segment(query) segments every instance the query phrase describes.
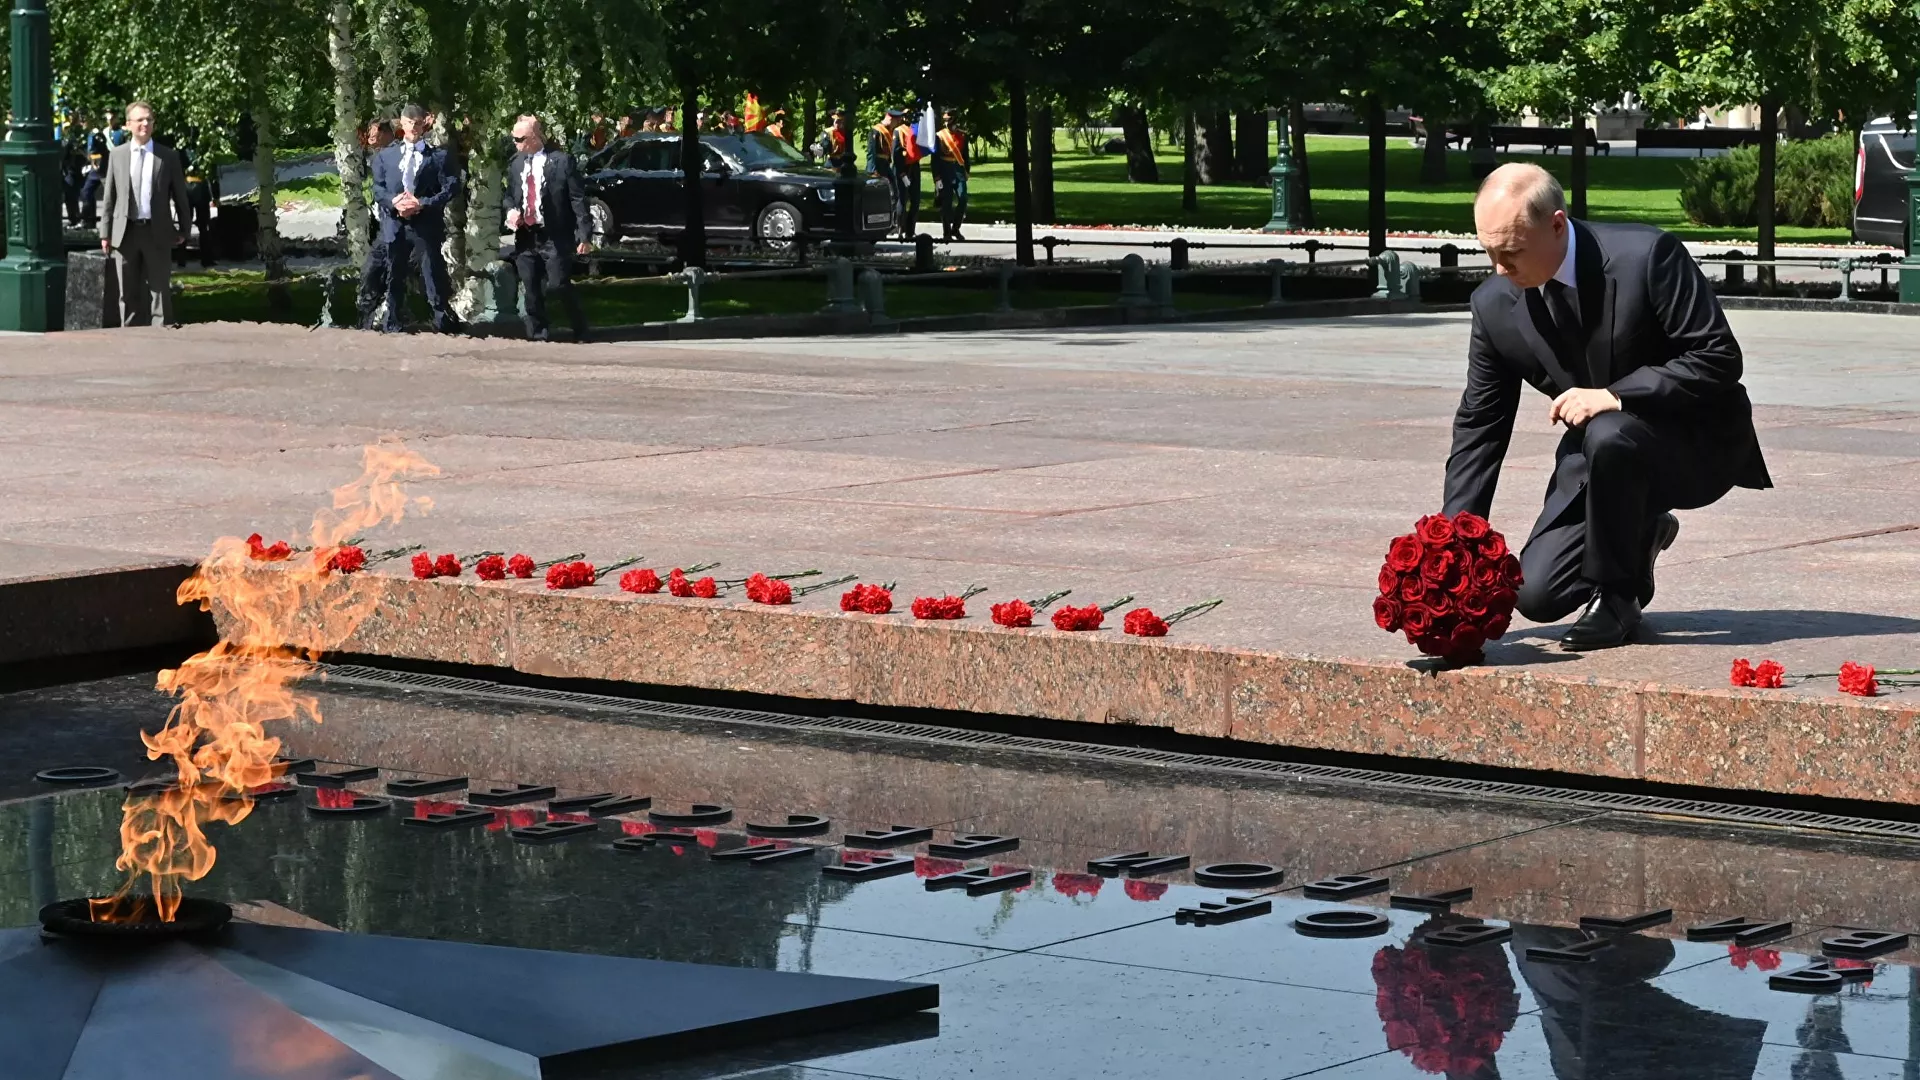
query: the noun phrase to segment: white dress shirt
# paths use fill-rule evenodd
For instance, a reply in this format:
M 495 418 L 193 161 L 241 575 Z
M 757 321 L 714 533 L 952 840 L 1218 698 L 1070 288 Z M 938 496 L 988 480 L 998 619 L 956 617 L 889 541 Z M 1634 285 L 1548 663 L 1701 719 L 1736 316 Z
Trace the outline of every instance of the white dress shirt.
M 401 166 L 403 189 L 406 193 L 414 193 L 414 183 L 422 155 L 419 143 L 412 141 L 403 141 Z
M 532 155 L 528 160 L 526 167 L 533 179 L 534 189 L 534 201 L 532 205 L 522 209 L 522 220 L 531 223 L 545 224 L 540 216 L 544 194 L 544 169 L 547 159 L 547 154 L 544 149 Z M 527 174 L 523 174 L 519 179 L 524 200 Z
M 150 141 L 144 144 L 134 143 L 132 150 L 132 159 L 130 165 L 130 178 L 136 221 L 150 221 L 152 214 L 151 200 L 154 163 L 153 146 Z
M 1563 260 L 1553 277 L 1575 293 L 1578 293 L 1575 253 L 1577 241 L 1577 233 L 1570 218 L 1567 229 L 1567 244 Z M 1543 287 L 1536 287 L 1536 291 L 1541 291 Z

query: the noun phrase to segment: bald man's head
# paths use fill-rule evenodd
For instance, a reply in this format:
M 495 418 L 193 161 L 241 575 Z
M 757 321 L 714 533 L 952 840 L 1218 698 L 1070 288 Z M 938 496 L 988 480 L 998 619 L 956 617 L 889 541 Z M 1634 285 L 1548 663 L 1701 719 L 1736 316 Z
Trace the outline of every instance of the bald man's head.
M 1510 163 L 1493 171 L 1481 185 L 1474 204 L 1476 231 L 1497 272 L 1521 288 L 1539 287 L 1554 276 L 1566 254 L 1568 224 L 1563 191 L 1551 174 L 1534 164 Z

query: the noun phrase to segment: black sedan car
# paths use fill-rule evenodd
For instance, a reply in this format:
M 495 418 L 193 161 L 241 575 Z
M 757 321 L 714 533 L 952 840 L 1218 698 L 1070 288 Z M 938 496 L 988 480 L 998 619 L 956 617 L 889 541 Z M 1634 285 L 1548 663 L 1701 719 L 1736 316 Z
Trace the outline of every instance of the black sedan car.
M 1908 213 L 1907 175 L 1915 166 L 1915 136 L 1910 123 L 1904 131 L 1890 118 L 1879 118 L 1865 125 L 1859 136 L 1856 178 L 1856 201 L 1853 230 L 1854 240 L 1905 248 Z
M 840 229 L 834 171 L 809 163 L 799 151 L 783 140 L 762 134 L 721 135 L 702 135 L 705 229 L 710 237 L 784 247 L 797 233 L 828 234 Z M 596 243 L 635 237 L 669 237 L 681 232 L 686 222 L 680 135 L 673 133 L 639 133 L 614 141 L 590 158 L 584 168 Z M 882 240 L 895 229 L 891 192 L 885 181 L 861 177 L 858 238 L 864 241 Z

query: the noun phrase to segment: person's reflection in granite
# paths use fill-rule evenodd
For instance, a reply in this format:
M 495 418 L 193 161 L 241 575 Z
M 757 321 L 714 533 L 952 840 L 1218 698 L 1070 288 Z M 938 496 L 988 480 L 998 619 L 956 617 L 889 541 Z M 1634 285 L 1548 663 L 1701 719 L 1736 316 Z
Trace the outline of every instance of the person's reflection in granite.
M 1422 1072 L 1444 1075 L 1449 1080 L 1499 1080 L 1495 1055 L 1517 1019 L 1520 999 L 1504 952 L 1497 949 L 1428 948 L 1423 937 L 1432 930 L 1473 921 L 1459 915 L 1438 915 L 1416 928 L 1405 947 L 1387 946 L 1377 952 L 1371 965 L 1376 988 L 1376 1006 L 1389 1046 L 1398 1048 Z
M 1804 1049 L 1793 1062 L 1791 1073 L 1793 1080 L 1842 1080 L 1843 1076 L 1837 1054 L 1853 1052 L 1850 1041 L 1842 1025 L 1842 1005 L 1839 997 L 1823 995 L 1811 1000 L 1808 1016 L 1796 1027 L 1796 1040 Z
M 1625 934 L 1587 963 L 1565 965 L 1525 961 L 1528 948 L 1564 948 L 1587 938 L 1574 928 L 1515 925 L 1511 951 L 1539 1006 L 1540 1018 L 1556 1080 L 1749 1080 L 1754 1075 L 1767 1025 L 1763 1020 L 1729 1016 L 1697 1007 L 1646 984 L 1672 963 L 1676 948 L 1670 939 Z

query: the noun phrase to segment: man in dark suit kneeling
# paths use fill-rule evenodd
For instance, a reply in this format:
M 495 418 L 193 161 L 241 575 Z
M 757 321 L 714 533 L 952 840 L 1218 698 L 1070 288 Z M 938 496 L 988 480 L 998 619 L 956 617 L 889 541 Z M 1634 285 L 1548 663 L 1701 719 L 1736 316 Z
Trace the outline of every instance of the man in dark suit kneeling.
M 550 334 L 544 294 L 557 292 L 566 306 L 576 342 L 586 338 L 587 328 L 581 305 L 571 281 L 573 260 L 590 252 L 591 220 L 583 182 L 571 154 L 547 147 L 543 125 L 536 116 L 520 116 L 512 131 L 517 151 L 509 166 L 503 202 L 507 227 L 513 231 L 516 272 L 524 287 L 524 323 L 528 339 L 544 342 Z
M 1711 505 L 1734 487 L 1771 487 L 1741 379 L 1743 357 L 1710 285 L 1678 239 L 1651 226 L 1586 223 L 1568 218 L 1560 185 L 1538 166 L 1509 163 L 1488 176 L 1475 201 L 1476 230 L 1497 272 L 1473 294 L 1467 382 L 1457 414 L 1445 482 L 1445 511 L 1488 515 L 1525 381 L 1552 399 L 1548 422 L 1566 424 L 1544 505 L 1521 555 L 1524 580 L 1517 607 L 1530 621 L 1551 622 L 1578 611 L 1562 643 L 1575 650 L 1615 647 L 1630 640 L 1654 594 L 1653 561 L 1676 537 L 1680 524 L 1670 511 Z

